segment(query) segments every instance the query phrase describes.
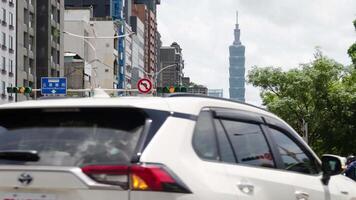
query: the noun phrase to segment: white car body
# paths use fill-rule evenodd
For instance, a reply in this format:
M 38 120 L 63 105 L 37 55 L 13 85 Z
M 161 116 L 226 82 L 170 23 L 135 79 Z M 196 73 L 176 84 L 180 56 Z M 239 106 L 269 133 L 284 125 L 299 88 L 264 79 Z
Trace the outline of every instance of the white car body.
M 356 185 L 352 180 L 340 175 L 332 176 L 327 186 L 322 183 L 322 173 L 314 174 L 305 174 L 278 168 L 270 168 L 203 159 L 198 154 L 193 144 L 193 140 L 198 120 L 202 110 L 217 109 L 231 110 L 231 112 L 246 112 L 272 118 L 291 130 L 290 126 L 274 115 L 262 109 L 245 104 L 218 99 L 200 97 L 179 96 L 168 98 L 140 97 L 69 99 L 30 101 L 4 105 L 0 106 L 0 112 L 11 111 L 15 114 L 21 115 L 21 111 L 25 109 L 46 109 L 91 108 L 125 108 L 146 109 L 168 113 L 167 117 L 149 142 L 139 154 L 137 162 L 131 164 L 141 166 L 162 165 L 177 182 L 177 186 L 184 188 L 176 192 L 168 191 L 134 190 L 130 188 L 124 188 L 114 185 L 100 183 L 88 175 L 78 166 L 20 165 L 0 164 L 0 200 L 95 200 L 99 199 L 112 200 L 215 200 L 303 200 L 311 199 L 320 200 L 356 200 Z M 313 152 L 294 131 L 292 136 L 317 163 L 321 162 Z M 28 174 L 33 180 L 28 184 L 19 181 L 21 176 L 25 178 Z M 130 182 L 131 175 L 119 177 L 124 182 Z

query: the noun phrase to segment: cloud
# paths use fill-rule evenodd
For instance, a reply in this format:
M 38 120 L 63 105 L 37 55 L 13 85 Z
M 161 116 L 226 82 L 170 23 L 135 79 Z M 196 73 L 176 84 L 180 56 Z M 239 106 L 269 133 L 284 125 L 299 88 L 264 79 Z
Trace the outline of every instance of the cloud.
M 239 10 L 239 21 L 242 33 L 241 39 L 246 48 L 246 65 L 247 71 L 253 66 L 279 66 L 286 70 L 297 66 L 301 63 L 311 62 L 316 46 L 320 46 L 325 54 L 344 64 L 350 64 L 350 60 L 346 53 L 347 49 L 356 40 L 356 36 L 351 22 L 356 18 L 356 0 L 226 0 L 166 0 L 161 2 L 158 12 L 158 26 L 164 45 L 169 45 L 175 41 L 179 43 L 183 49 L 184 58 L 186 63 L 185 72 L 186 76 L 190 76 L 192 81 L 205 85 L 212 89 L 217 88 L 223 88 L 226 97 L 228 97 L 229 79 L 228 70 L 229 66 L 228 59 L 229 55 L 228 47 L 233 41 L 233 30 L 235 26 L 235 11 Z M 260 104 L 259 89 L 247 86 L 246 98 L 249 103 Z

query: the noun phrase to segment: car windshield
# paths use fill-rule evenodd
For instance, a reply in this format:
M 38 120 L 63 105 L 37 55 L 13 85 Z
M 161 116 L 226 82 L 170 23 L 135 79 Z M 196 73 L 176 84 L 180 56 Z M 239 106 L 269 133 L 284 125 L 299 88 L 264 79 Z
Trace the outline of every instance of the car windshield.
M 0 158 L 0 164 L 42 165 L 51 166 L 79 166 L 97 164 L 114 164 L 130 162 L 138 142 L 144 125 L 145 119 L 140 112 L 124 109 L 79 109 L 59 110 L 23 110 L 3 111 L 0 115 L 14 113 L 5 119 L 0 122 L 0 152 L 13 151 L 36 151 L 40 159 L 37 162 L 24 160 L 9 160 Z M 33 112 L 37 112 L 37 115 L 28 116 Z M 22 115 L 13 115 L 18 112 L 22 112 Z M 124 119 L 121 115 L 126 115 Z

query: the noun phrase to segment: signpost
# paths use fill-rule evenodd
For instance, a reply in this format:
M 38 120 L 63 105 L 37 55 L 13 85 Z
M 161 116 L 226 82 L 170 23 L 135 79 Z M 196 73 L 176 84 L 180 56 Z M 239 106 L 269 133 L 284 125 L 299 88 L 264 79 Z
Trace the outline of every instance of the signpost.
M 42 77 L 41 80 L 41 94 L 47 96 L 61 96 L 59 95 L 65 96 L 67 93 L 67 78 L 61 77 Z
M 148 79 L 140 79 L 137 84 L 137 89 L 138 89 L 140 93 L 147 94 L 152 91 L 153 86 L 152 82 Z

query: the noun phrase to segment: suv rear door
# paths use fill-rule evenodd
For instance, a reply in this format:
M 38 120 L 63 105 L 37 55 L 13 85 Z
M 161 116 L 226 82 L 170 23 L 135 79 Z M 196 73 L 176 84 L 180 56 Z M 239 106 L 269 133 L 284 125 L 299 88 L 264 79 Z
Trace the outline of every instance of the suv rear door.
M 125 200 L 129 199 L 129 180 L 128 167 L 138 153 L 144 146 L 149 136 L 149 128 L 152 121 L 144 110 L 132 108 L 90 108 L 70 107 L 68 108 L 9 109 L 0 110 L 0 200 L 47 200 L 92 199 L 112 199 Z

